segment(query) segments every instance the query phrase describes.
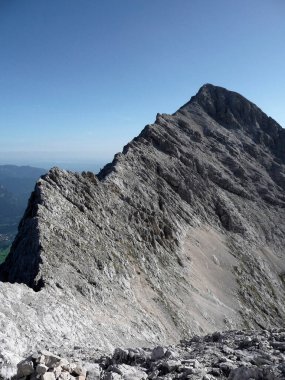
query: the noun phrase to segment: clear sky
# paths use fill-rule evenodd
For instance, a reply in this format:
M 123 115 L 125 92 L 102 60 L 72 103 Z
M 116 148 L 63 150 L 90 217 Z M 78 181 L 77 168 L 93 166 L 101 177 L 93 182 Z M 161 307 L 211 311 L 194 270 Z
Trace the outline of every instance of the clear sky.
M 42 165 L 86 165 L 108 161 L 147 124 L 153 122 L 157 113 L 172 113 L 189 99 L 205 83 L 212 83 L 239 92 L 251 100 L 285 127 L 285 0 L 0 0 L 0 164 L 7 163 Z

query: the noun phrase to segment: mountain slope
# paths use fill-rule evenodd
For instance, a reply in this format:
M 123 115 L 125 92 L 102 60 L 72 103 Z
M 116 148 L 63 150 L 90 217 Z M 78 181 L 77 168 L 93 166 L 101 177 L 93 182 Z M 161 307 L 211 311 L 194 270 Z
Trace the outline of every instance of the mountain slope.
M 0 277 L 3 282 L 22 283 L 29 286 L 4 284 L 10 294 L 13 286 L 28 316 L 22 328 L 33 336 L 33 343 L 24 339 L 26 347 L 39 346 L 42 339 L 57 347 L 67 336 L 66 351 L 75 339 L 79 345 L 86 346 L 86 341 L 100 348 L 109 344 L 145 344 L 153 342 L 170 342 L 194 333 L 246 327 L 269 327 L 285 325 L 284 288 L 285 268 L 284 253 L 285 157 L 284 130 L 256 106 L 238 94 L 216 86 L 204 85 L 192 99 L 172 115 L 158 114 L 155 123 L 148 126 L 131 142 L 96 176 L 90 172 L 80 174 L 68 172 L 55 168 L 39 180 L 19 227 L 19 231 L 5 264 L 0 266 Z M 49 299 L 49 324 L 42 312 L 35 322 L 30 315 Z M 0 307 L 9 304 L 9 294 Z M 20 331 L 20 327 L 14 322 L 15 331 Z M 46 328 L 51 330 L 47 339 Z

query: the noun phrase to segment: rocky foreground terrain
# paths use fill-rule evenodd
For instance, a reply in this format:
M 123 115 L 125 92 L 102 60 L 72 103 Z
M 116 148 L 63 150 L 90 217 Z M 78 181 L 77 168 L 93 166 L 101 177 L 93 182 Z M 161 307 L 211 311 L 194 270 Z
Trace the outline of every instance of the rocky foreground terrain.
M 3 363 L 14 365 L 33 351 L 46 349 L 70 360 L 77 346 L 78 358 L 99 357 L 103 353 L 111 353 L 115 347 L 149 347 L 155 345 L 177 344 L 179 340 L 216 331 L 251 329 L 269 330 L 284 327 L 285 315 L 285 262 L 284 257 L 285 223 L 285 131 L 255 105 L 237 93 L 211 85 L 204 85 L 192 99 L 172 115 L 158 114 L 155 123 L 145 127 L 141 134 L 128 144 L 97 176 L 91 172 L 74 173 L 54 168 L 39 180 L 32 195 L 6 262 L 0 266 L 0 351 Z
M 247 331 L 240 331 L 218 332 L 202 337 L 195 336 L 190 340 L 184 340 L 178 345 L 165 347 L 157 346 L 152 349 L 147 348 L 129 349 L 116 348 L 112 356 L 104 356 L 85 363 L 85 368 L 80 361 L 70 362 L 48 352 L 39 352 L 32 355 L 18 364 L 16 379 L 33 379 L 40 378 L 44 380 L 86 380 L 130 380 L 153 379 L 195 379 L 209 380 L 220 379 L 243 380 L 255 379 L 264 380 L 285 379 L 285 330 L 276 329 L 271 331 L 264 330 L 259 332 Z

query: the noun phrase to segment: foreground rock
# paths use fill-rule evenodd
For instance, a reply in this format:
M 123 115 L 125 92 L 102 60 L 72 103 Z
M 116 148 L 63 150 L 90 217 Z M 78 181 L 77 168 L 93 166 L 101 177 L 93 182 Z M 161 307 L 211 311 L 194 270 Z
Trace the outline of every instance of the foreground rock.
M 131 349 L 116 349 L 112 356 L 106 356 L 92 362 L 85 363 L 85 370 L 80 363 L 71 363 L 47 352 L 36 354 L 19 363 L 16 378 L 29 379 L 40 378 L 44 380 L 70 380 L 74 379 L 81 380 L 129 380 L 154 379 L 176 379 L 211 380 L 218 379 L 247 380 L 251 379 L 264 380 L 285 379 L 285 330 L 276 330 L 267 331 L 240 331 L 218 332 L 202 337 L 195 336 L 190 340 L 186 340 L 175 346 Z
M 17 364 L 17 374 L 12 378 L 19 379 L 31 379 L 54 380 L 58 379 L 63 380 L 70 380 L 74 379 L 81 380 L 86 380 L 86 371 L 79 362 L 71 362 L 47 351 L 41 351 L 30 356 L 24 360 Z M 100 374 L 100 370 L 99 365 L 88 366 L 93 369 L 89 373 L 89 378 L 91 378 L 91 373 L 95 380 L 95 369 L 98 368 L 98 374 L 96 371 L 99 380 Z
M 8 363 L 43 347 L 64 357 L 72 357 L 75 347 L 80 347 L 75 354 L 82 358 L 106 351 L 110 352 L 117 346 L 149 346 L 175 343 L 187 336 L 231 329 L 283 327 L 285 319 L 285 196 L 285 131 L 256 106 L 238 94 L 219 87 L 205 84 L 191 100 L 172 115 L 158 114 L 154 124 L 149 125 L 114 158 L 97 176 L 92 173 L 73 173 L 55 168 L 38 181 L 20 225 L 18 233 L 6 262 L 0 268 L 0 353 Z

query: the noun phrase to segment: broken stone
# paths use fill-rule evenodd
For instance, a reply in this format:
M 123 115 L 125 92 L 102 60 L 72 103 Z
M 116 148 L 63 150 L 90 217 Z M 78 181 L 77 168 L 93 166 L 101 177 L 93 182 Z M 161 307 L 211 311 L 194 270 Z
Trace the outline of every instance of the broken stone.
M 29 359 L 24 360 L 17 365 L 17 377 L 22 378 L 20 377 L 25 377 L 31 375 L 34 371 L 33 363 L 31 359 L 27 358 Z
M 59 366 L 61 362 L 61 358 L 58 356 L 51 353 L 47 351 L 43 351 L 42 354 L 44 357 L 44 361 L 45 365 L 49 368 L 53 368 Z
M 152 351 L 151 355 L 151 359 L 152 361 L 156 361 L 161 359 L 164 358 L 167 351 L 167 349 L 161 346 L 159 346 L 155 347 Z
M 36 373 L 41 375 L 47 372 L 48 371 L 48 367 L 45 365 L 40 363 L 40 364 L 37 365 L 36 369 Z
M 119 374 L 115 372 L 105 372 L 103 379 L 104 380 L 121 380 L 122 378 L 123 377 Z
M 59 377 L 60 380 L 71 380 L 71 376 L 69 372 L 68 371 L 65 371 L 61 372 L 61 373 Z
M 58 367 L 54 367 L 53 371 L 54 373 L 56 378 L 58 378 L 60 375 L 62 371 L 62 367 L 60 366 L 56 366 Z
M 72 369 L 72 370 L 71 374 L 75 376 L 82 376 L 86 377 L 86 370 L 81 367 L 83 366 L 77 365 L 76 366 L 76 367 Z M 83 379 L 79 379 L 77 380 L 81 380 Z
M 56 380 L 55 374 L 52 372 L 47 372 L 41 375 L 41 380 Z
M 181 363 L 184 364 L 193 366 L 194 368 L 198 368 L 200 364 L 198 360 L 196 359 L 189 359 L 185 360 L 181 360 Z
M 181 366 L 181 361 L 177 360 L 169 360 L 165 363 L 167 367 L 169 372 L 171 372 L 175 370 L 180 366 Z
M 120 372 L 120 373 L 124 380 L 140 380 L 147 379 L 148 376 L 147 375 L 141 368 L 138 368 L 134 366 L 130 366 L 125 364 L 120 364 L 122 365 L 118 365 L 118 369 Z
M 90 380 L 100 380 L 101 368 L 99 364 L 97 363 L 89 363 L 87 367 L 87 379 Z

